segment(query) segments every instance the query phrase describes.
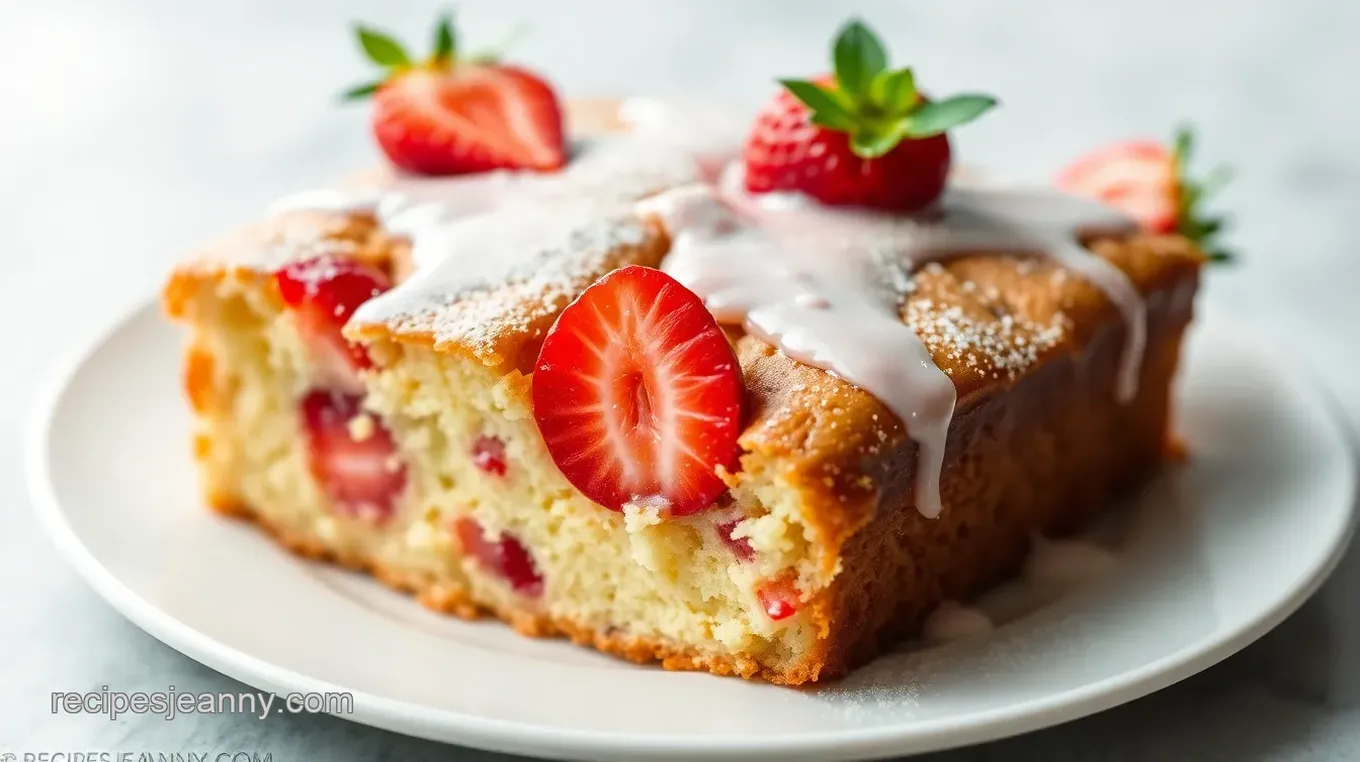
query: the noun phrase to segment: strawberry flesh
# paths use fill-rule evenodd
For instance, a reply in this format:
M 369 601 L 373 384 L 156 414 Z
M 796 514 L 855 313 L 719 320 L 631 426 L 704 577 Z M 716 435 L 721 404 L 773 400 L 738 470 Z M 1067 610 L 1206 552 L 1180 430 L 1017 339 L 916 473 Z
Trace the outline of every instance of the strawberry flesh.
M 741 519 L 733 519 L 733 520 L 716 524 L 716 530 L 724 543 L 741 562 L 748 562 L 754 560 L 756 554 L 747 537 L 737 537 L 733 534 Z
M 659 270 L 632 265 L 605 275 L 563 311 L 544 341 L 533 377 L 533 411 L 549 453 L 567 480 L 587 497 L 610 510 L 621 510 L 628 502 L 644 500 L 659 507 L 663 516 L 683 516 L 705 509 L 726 490 L 717 469 L 736 470 L 744 385 L 739 365 L 727 338 L 699 297 Z
M 498 64 L 459 64 L 449 68 L 419 68 L 404 72 L 387 81 L 375 94 L 371 123 L 375 138 L 391 162 L 407 172 L 430 175 L 450 175 L 502 169 L 556 170 L 563 166 L 566 156 L 561 108 L 552 87 L 536 75 L 521 68 Z
M 308 448 L 310 470 L 322 490 L 337 511 L 343 515 L 377 523 L 389 518 L 394 512 L 396 502 L 406 485 L 406 472 L 398 457 L 396 447 L 389 431 L 372 414 L 361 411 L 361 397 L 328 390 L 314 390 L 305 396 L 300 406 Z M 368 421 L 355 423 L 355 419 L 363 414 L 371 417 Z
M 381 270 L 354 259 L 322 256 L 293 261 L 276 271 L 275 280 L 284 303 L 294 312 L 297 326 L 322 376 L 336 388 L 355 394 L 363 390 L 357 372 L 372 366 L 363 348 L 346 340 L 340 332 L 359 305 L 391 288 L 390 280 Z
M 454 530 L 465 553 L 474 558 L 484 568 L 504 578 L 517 593 L 535 598 L 542 594 L 544 586 L 543 579 L 530 553 L 518 539 L 507 533 L 494 538 L 489 538 L 481 525 L 472 518 L 460 517 L 454 522 Z
M 1145 231 L 1156 233 L 1172 233 L 1177 227 L 1179 191 L 1173 155 L 1162 145 L 1153 141 L 1131 140 L 1113 144 L 1092 152 L 1078 159 L 1061 171 L 1056 179 L 1056 185 L 1067 192 L 1099 200 L 1132 216 Z
M 505 476 L 507 472 L 507 464 L 504 444 L 499 438 L 487 435 L 479 435 L 474 441 L 472 449 L 473 464 L 483 471 L 494 476 Z
M 798 612 L 799 596 L 796 588 L 790 580 L 780 579 L 767 582 L 757 589 L 757 598 L 768 616 L 776 622 L 792 616 Z

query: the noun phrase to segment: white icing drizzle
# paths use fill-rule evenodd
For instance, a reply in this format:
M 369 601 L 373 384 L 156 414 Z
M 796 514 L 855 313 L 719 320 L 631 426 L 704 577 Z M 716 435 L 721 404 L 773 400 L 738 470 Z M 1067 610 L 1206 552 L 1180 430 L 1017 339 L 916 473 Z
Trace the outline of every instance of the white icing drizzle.
M 429 315 L 471 289 L 492 287 L 513 278 L 535 279 L 541 294 L 569 287 L 573 269 L 588 269 L 594 257 L 644 240 L 643 222 L 631 213 L 630 204 L 643 196 L 703 178 L 695 158 L 677 135 L 651 131 L 633 135 L 582 141 L 564 171 L 548 174 L 508 171 L 449 177 L 391 176 L 368 188 L 312 190 L 288 196 L 271 205 L 274 213 L 298 209 L 374 213 L 386 231 L 409 239 L 415 273 L 403 283 L 358 308 L 354 320 L 360 323 L 376 323 Z
M 507 284 L 518 284 L 514 297 L 542 298 L 546 295 L 571 295 L 576 272 L 597 269 L 593 262 L 622 246 L 639 245 L 646 238 L 645 222 L 622 207 L 585 200 L 560 201 L 548 212 L 535 206 L 516 206 L 499 212 L 451 221 L 436 216 L 412 215 L 407 218 L 417 269 L 404 283 L 360 305 L 352 320 L 368 324 L 429 320 L 437 340 L 461 337 L 481 326 L 490 326 L 513 305 L 513 298 L 489 298 L 474 312 L 440 315 L 440 309 L 475 291 L 492 297 Z
M 1145 333 L 1144 301 L 1122 271 L 1083 249 L 1078 238 L 1087 232 L 1132 230 L 1133 221 L 1106 207 L 1051 190 L 948 189 L 935 210 L 914 217 L 822 208 L 780 195 L 756 200 L 734 189 L 733 172 L 727 172 L 720 187 L 693 185 L 667 192 L 640 203 L 640 210 L 660 217 L 674 240 L 663 269 L 701 296 L 720 322 L 737 323 L 798 361 L 827 370 L 873 394 L 902 420 L 919 449 L 915 503 L 922 515 L 933 519 L 941 511 L 939 484 L 947 434 L 956 399 L 954 383 L 936 365 L 917 333 L 901 319 L 901 310 L 912 272 L 921 264 L 963 253 L 993 251 L 1046 253 L 1100 287 L 1123 313 L 1129 329 L 1116 394 L 1125 401 L 1135 393 Z

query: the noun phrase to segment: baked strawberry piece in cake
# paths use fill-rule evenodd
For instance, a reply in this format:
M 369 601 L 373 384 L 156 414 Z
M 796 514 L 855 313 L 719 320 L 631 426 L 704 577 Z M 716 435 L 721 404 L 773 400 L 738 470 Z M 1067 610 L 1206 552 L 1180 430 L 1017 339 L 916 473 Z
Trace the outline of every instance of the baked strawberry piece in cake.
M 397 71 L 375 90 L 379 101 L 413 100 L 375 113 L 451 131 L 409 157 L 409 143 L 378 140 L 397 166 L 445 176 L 389 175 L 374 185 L 291 197 L 271 220 L 176 273 L 166 291 L 167 309 L 192 327 L 185 382 L 201 425 L 196 450 L 211 504 L 260 523 L 289 548 L 366 570 L 433 607 L 468 617 L 489 611 L 530 635 L 560 635 L 634 660 L 795 685 L 838 676 L 916 630 L 941 601 L 966 600 L 1018 568 L 1035 534 L 1072 530 L 1158 466 L 1166 443 L 1170 387 L 1204 256 L 1183 234 L 1141 232 L 1133 219 L 1107 206 L 1052 190 L 949 187 L 950 130 L 993 105 L 985 95 L 922 99 L 911 70 L 890 70 L 880 41 L 855 22 L 838 35 L 835 74 L 787 83 L 739 141 L 673 114 L 665 126 L 584 140 L 552 167 L 550 129 L 530 129 L 505 114 L 552 114 L 533 89 L 460 59 L 443 41 L 426 64 L 383 53 Z

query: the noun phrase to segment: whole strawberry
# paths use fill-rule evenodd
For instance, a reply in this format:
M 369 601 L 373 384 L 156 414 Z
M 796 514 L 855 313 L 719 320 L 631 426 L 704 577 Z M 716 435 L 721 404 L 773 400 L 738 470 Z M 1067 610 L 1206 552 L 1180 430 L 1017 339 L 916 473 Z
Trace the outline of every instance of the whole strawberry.
M 744 148 L 745 185 L 749 192 L 797 191 L 828 205 L 852 205 L 907 212 L 925 207 L 941 195 L 949 172 L 951 153 L 946 130 L 972 120 L 996 104 L 991 96 L 972 94 L 932 101 L 919 94 L 912 69 L 889 70 L 884 45 L 868 27 L 856 20 L 842 27 L 833 45 L 834 74 L 807 80 L 780 80 L 784 88 L 760 113 Z
M 459 58 L 455 33 L 450 17 L 444 15 L 437 24 L 433 53 L 423 61 L 413 61 L 403 46 L 389 35 L 360 25 L 356 30 L 364 53 L 384 70 L 384 79 L 348 90 L 343 97 L 350 100 L 372 96 L 374 100 L 371 121 L 374 137 L 390 161 L 400 169 L 419 174 L 446 175 L 505 169 L 556 170 L 565 162 L 563 122 L 559 101 L 552 87 L 539 76 L 520 67 L 501 64 L 488 55 Z

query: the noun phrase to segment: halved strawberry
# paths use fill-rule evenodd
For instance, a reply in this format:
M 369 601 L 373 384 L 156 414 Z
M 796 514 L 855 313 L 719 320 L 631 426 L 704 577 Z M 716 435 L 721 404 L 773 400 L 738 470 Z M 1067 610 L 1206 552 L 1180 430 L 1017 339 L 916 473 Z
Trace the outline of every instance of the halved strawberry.
M 274 274 L 283 302 L 294 311 L 296 324 L 325 381 L 337 389 L 357 393 L 364 389 L 356 373 L 371 366 L 363 347 L 347 341 L 340 331 L 360 304 L 390 288 L 390 280 L 381 270 L 353 259 L 322 256 L 289 262 Z
M 1202 215 L 1201 205 L 1228 177 L 1222 167 L 1202 180 L 1194 180 L 1187 175 L 1193 141 L 1192 133 L 1186 128 L 1176 134 L 1171 148 L 1152 140 L 1125 140 L 1100 148 L 1081 157 L 1063 169 L 1054 180 L 1057 187 L 1074 194 L 1094 198 L 1123 211 L 1135 219 L 1141 228 L 1152 233 L 1179 233 L 1200 245 L 1213 261 L 1231 260 L 1232 255 L 1216 246 L 1214 240 L 1225 224 L 1225 218 Z
M 378 523 L 392 515 L 398 497 L 406 485 L 406 471 L 399 458 L 391 435 L 376 417 L 362 411 L 359 397 L 326 390 L 314 390 L 302 400 L 301 409 L 308 449 L 310 470 L 321 488 L 337 509 L 345 515 Z M 370 416 L 366 421 L 355 421 L 361 415 Z
M 351 99 L 374 96 L 371 124 L 376 141 L 395 166 L 410 172 L 432 175 L 446 175 L 516 168 L 544 171 L 559 169 L 566 159 L 561 108 L 553 88 L 539 76 L 521 67 L 499 64 L 486 55 L 458 59 L 452 19 L 444 15 L 437 26 L 434 52 L 423 62 L 413 62 L 401 44 L 388 35 L 362 26 L 357 29 L 363 51 L 386 71 L 383 80 L 351 89 L 345 97 Z
M 1177 217 L 1177 183 L 1172 155 L 1162 144 L 1146 140 L 1128 140 L 1102 147 L 1080 158 L 1061 171 L 1055 181 L 1058 187 L 1071 193 L 1097 199 L 1124 211 L 1137 220 L 1142 227 L 1150 232 L 1167 233 L 1175 229 Z
M 699 297 L 659 270 L 631 265 L 602 277 L 564 310 L 544 341 L 532 380 L 534 414 L 551 457 L 567 479 L 585 495 L 608 509 L 621 510 L 630 500 L 656 500 L 665 515 L 688 515 L 708 507 L 726 489 L 716 469 L 735 469 L 744 385 L 737 360 L 724 334 Z

